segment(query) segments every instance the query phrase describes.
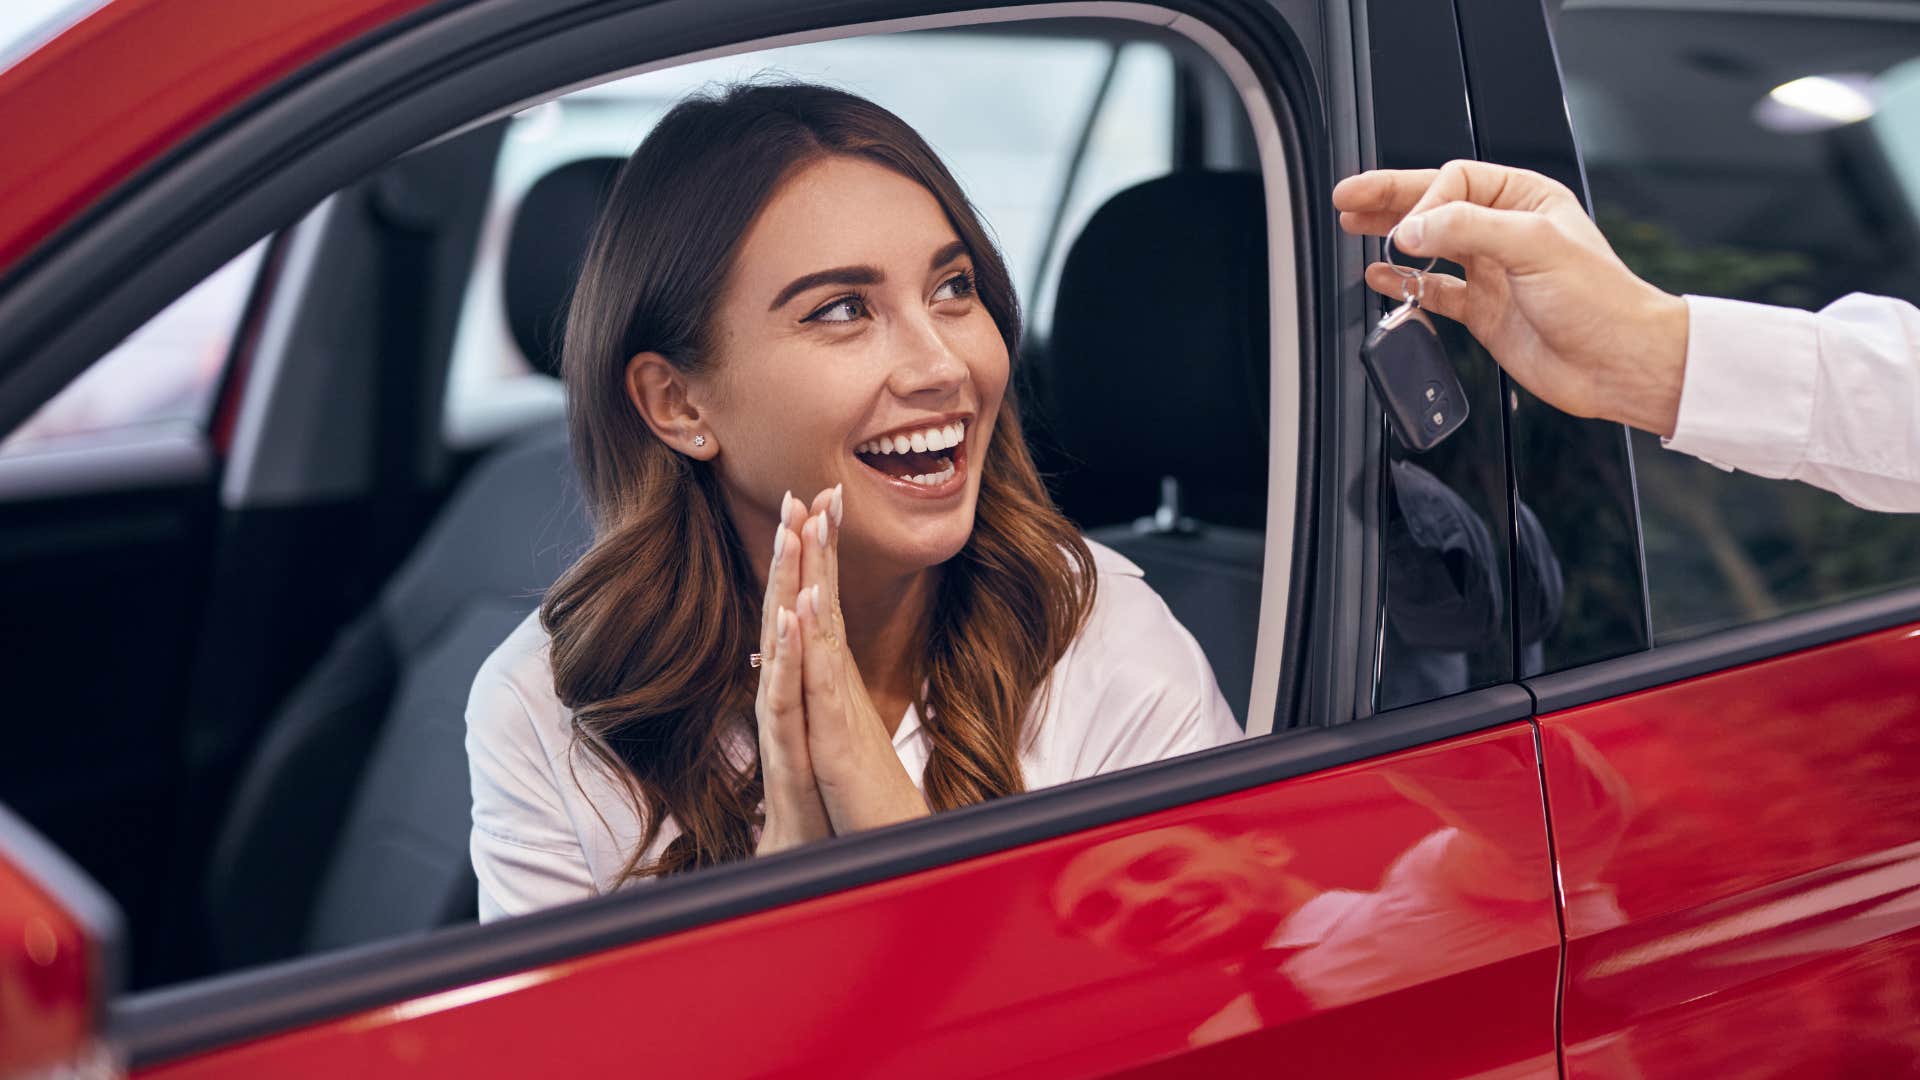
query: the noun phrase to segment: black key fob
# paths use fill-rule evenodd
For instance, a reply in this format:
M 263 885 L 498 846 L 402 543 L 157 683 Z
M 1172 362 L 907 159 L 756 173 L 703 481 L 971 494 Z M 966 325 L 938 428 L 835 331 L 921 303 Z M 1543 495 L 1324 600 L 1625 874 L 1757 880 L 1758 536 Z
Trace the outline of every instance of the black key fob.
M 1412 452 L 1427 452 L 1453 434 L 1466 421 L 1468 410 L 1466 395 L 1427 316 L 1411 301 L 1389 312 L 1363 343 L 1360 357 L 1396 436 Z

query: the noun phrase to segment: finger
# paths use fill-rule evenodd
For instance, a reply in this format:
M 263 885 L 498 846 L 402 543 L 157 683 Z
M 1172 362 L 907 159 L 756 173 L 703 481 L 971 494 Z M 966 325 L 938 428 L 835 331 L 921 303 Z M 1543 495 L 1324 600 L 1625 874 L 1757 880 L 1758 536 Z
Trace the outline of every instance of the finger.
M 783 496 L 781 504 L 782 512 L 781 519 L 776 523 L 772 556 L 770 560 L 763 597 L 761 626 L 759 633 L 760 650 L 764 657 L 771 656 L 772 639 L 775 626 L 774 613 L 776 609 L 775 592 L 779 569 L 784 554 L 787 541 L 784 512 L 789 493 Z
M 844 512 L 843 485 L 836 485 L 832 490 L 827 511 L 829 523 L 829 540 L 826 553 L 825 590 L 832 626 L 841 640 L 845 641 L 845 628 L 838 585 L 838 546 Z
M 802 695 L 802 670 L 805 648 L 799 637 L 796 618 L 791 608 L 781 607 L 775 609 L 774 656 L 762 669 L 762 739 L 771 739 L 784 748 L 796 751 L 805 744 L 805 719 Z
M 1446 203 L 1463 202 L 1495 210 L 1536 210 L 1559 198 L 1571 198 L 1571 194 L 1563 185 L 1539 173 L 1504 165 L 1462 159 L 1449 162 L 1441 168 L 1426 192 L 1405 212 L 1409 218 Z
M 1401 214 L 1382 211 L 1380 212 L 1341 212 L 1339 219 L 1339 224 L 1343 231 L 1353 235 L 1384 237 L 1402 218 Z
M 829 736 L 844 729 L 844 711 L 840 697 L 841 666 L 836 661 L 840 644 L 831 637 L 825 616 L 823 589 L 816 583 L 802 588 L 797 609 L 801 658 L 801 700 L 812 730 Z
M 1564 263 L 1571 242 L 1546 215 L 1529 211 L 1494 209 L 1466 202 L 1452 202 L 1410 217 L 1396 237 L 1396 246 L 1408 254 L 1443 258 L 1462 263 L 1472 259 L 1483 259 L 1510 273 L 1525 273 Z
M 1424 277 L 1424 293 L 1420 295 L 1422 308 L 1458 321 L 1463 321 L 1468 297 L 1468 283 L 1452 274 L 1428 273 Z M 1403 300 L 1402 290 L 1403 278 L 1384 262 L 1375 262 L 1366 269 L 1366 284 L 1396 302 Z
M 1376 169 L 1345 178 L 1337 184 L 1332 193 L 1332 202 L 1338 211 L 1360 213 L 1388 213 L 1397 218 L 1414 205 L 1433 183 L 1440 172 L 1434 169 L 1406 170 Z

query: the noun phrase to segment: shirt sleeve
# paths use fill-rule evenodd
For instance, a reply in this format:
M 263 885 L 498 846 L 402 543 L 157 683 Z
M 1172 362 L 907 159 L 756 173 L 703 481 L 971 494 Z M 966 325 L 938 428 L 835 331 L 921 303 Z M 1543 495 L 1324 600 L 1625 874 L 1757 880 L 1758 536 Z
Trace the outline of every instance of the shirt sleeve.
M 1920 309 L 1900 300 L 1852 293 L 1817 313 L 1689 295 L 1689 343 L 1676 433 L 1663 444 L 1721 467 L 1773 478 L 1804 480 L 1869 510 L 1920 512 Z
M 1072 706 L 1087 726 L 1073 772 L 1076 778 L 1128 768 L 1236 741 L 1244 735 L 1219 689 L 1203 650 L 1161 599 L 1141 578 L 1110 574 L 1102 579 L 1095 611 L 1076 646 L 1099 658 L 1066 688 L 1091 703 L 1088 709 Z
M 535 731 L 529 711 L 510 683 L 483 670 L 471 692 L 468 705 L 466 742 L 473 800 L 470 852 L 479 885 L 478 908 L 481 922 L 587 898 L 596 892 L 587 859 L 560 797 L 555 771 Z

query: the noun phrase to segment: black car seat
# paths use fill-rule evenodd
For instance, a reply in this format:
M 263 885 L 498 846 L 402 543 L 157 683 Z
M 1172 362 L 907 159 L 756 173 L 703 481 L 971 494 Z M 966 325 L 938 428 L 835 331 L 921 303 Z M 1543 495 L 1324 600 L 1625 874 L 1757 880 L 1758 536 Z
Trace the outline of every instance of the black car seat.
M 1267 486 L 1269 356 L 1266 234 L 1262 183 L 1256 173 L 1194 171 L 1155 178 L 1118 193 L 1097 210 L 1071 248 L 1062 270 L 1045 370 L 1035 384 L 1043 392 L 1037 426 L 1056 449 L 1046 460 L 1057 500 L 1087 534 L 1131 559 L 1201 645 L 1237 718 L 1245 725 L 1258 626 Z
M 564 428 L 558 424 L 520 435 L 476 463 L 371 609 L 348 625 L 271 721 L 237 789 L 208 867 L 205 910 L 215 965 L 225 969 L 422 930 L 473 917 L 477 891 L 468 853 L 470 792 L 464 745 L 464 708 L 474 673 L 589 541 L 589 526 L 573 478 Z M 596 158 L 563 165 L 530 188 L 516 212 L 505 267 L 506 309 L 516 339 L 531 363 L 557 372 L 561 318 L 601 204 L 621 159 Z

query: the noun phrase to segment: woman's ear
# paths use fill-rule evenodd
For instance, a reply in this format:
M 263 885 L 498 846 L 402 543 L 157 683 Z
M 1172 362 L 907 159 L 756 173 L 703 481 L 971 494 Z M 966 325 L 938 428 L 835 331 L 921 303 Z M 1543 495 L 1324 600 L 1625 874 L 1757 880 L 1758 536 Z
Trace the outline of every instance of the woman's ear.
M 626 369 L 626 385 L 630 401 L 648 426 L 666 445 L 691 458 L 704 461 L 712 460 L 719 452 L 717 438 L 707 425 L 698 407 L 691 400 L 687 378 L 664 357 L 656 352 L 645 352 L 632 357 Z

